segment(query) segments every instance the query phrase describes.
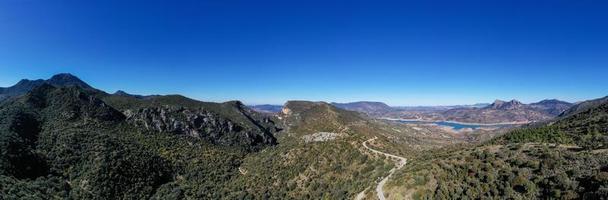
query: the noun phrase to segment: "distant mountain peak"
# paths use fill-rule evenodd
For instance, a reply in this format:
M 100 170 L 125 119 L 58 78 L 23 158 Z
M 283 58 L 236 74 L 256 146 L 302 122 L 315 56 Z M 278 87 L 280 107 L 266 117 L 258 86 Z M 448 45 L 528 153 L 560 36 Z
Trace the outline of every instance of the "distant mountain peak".
M 53 85 L 68 86 L 78 86 L 87 89 L 91 89 L 92 87 L 77 77 L 69 73 L 62 73 L 52 76 L 49 80 L 45 81 Z
M 513 99 L 508 103 L 519 105 L 523 104 L 523 103 L 517 100 Z
M 10 87 L 4 88 L 0 87 L 0 102 L 11 97 L 22 95 L 30 91 L 35 88 L 44 84 L 49 84 L 53 86 L 75 86 L 80 87 L 84 89 L 95 89 L 89 85 L 75 76 L 71 74 L 67 73 L 61 73 L 53 76 L 47 80 L 39 79 L 35 80 L 23 79 L 16 84 Z
M 115 95 L 126 96 L 131 95 L 122 90 L 118 90 L 113 94 Z
M 524 104 L 517 100 L 514 99 L 508 102 L 500 100 L 495 100 L 494 103 L 490 104 L 487 108 L 502 110 L 505 110 L 516 109 L 524 105 Z
M 43 81 L 42 79 L 34 80 L 25 79 L 21 79 L 16 85 L 26 84 L 30 82 L 39 81 Z
M 25 79 L 21 79 L 16 85 L 12 87 L 22 87 L 31 88 L 42 84 L 45 81 L 42 79 L 33 80 Z
M 496 100 L 491 104 L 502 104 L 507 102 L 498 99 Z
M 532 103 L 532 105 L 550 104 L 572 104 L 572 103 L 564 101 L 563 101 L 556 99 L 546 99 L 535 103 Z
M 496 100 L 491 104 L 487 107 L 489 108 L 498 109 L 502 107 L 502 106 L 508 102 L 500 100 L 496 99 L 498 100 Z
M 371 115 L 378 115 L 386 113 L 393 111 L 393 108 L 382 102 L 364 101 L 357 101 L 359 102 L 341 103 L 337 103 L 333 102 L 330 104 L 339 108 L 354 111 L 365 113 Z
M 54 75 L 50 78 L 52 79 L 65 78 L 71 79 L 72 78 L 78 79 L 77 77 L 70 73 L 59 73 Z

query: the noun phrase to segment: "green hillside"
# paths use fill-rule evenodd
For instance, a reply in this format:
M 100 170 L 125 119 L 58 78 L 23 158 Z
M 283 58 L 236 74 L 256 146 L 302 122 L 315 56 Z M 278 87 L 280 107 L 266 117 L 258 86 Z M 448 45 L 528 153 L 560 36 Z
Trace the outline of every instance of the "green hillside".
M 603 102 L 583 109 L 580 107 L 574 107 L 572 110 L 564 112 L 570 114 L 565 115 L 560 119 L 547 125 L 517 130 L 496 139 L 494 143 L 506 144 L 511 143 L 538 142 L 545 143 L 551 143 L 575 145 L 587 149 L 603 149 L 608 147 L 608 102 Z
M 394 199 L 409 197 L 416 199 L 578 199 L 608 199 L 608 154 L 606 150 L 608 131 L 608 103 L 601 103 L 573 113 L 549 124 L 515 130 L 479 146 L 447 149 L 424 153 L 415 159 L 388 184 Z
M 0 103 L 0 199 L 352 199 L 359 194 L 368 199 L 376 198 L 376 186 L 395 166 L 395 161 L 366 149 L 361 143 L 376 138 L 368 144 L 372 149 L 408 158 L 407 165 L 394 173 L 382 190 L 388 199 L 604 199 L 608 197 L 608 103 L 595 101 L 581 104 L 554 121 L 519 128 L 480 144 L 467 143 L 457 135 L 439 134 L 436 127 L 411 126 L 369 118 L 360 113 L 341 109 L 324 102 L 288 101 L 280 113 L 273 115 L 255 112 L 238 101 L 219 103 L 202 102 L 177 95 L 159 96 L 130 95 L 126 93 L 110 94 L 91 88 L 82 88 L 77 85 L 62 86 L 43 83 L 20 96 L 14 96 Z
M 341 110 L 325 103 L 304 108 L 294 108 L 291 116 L 282 116 L 292 124 L 273 123 L 277 118 L 263 116 L 244 107 L 240 102 L 214 103 L 201 102 L 178 96 L 160 96 L 144 99 L 106 94 L 74 87 L 59 87 L 43 84 L 23 96 L 3 102 L 0 106 L 0 195 L 5 199 L 254 199 L 283 199 L 287 198 L 304 199 L 347 199 L 372 186 L 377 178 L 385 175 L 392 166 L 391 162 L 371 154 L 361 147 L 361 142 L 374 133 L 365 128 L 369 121 L 352 112 Z M 133 121 L 135 111 L 160 109 L 159 116 L 143 112 L 140 116 L 148 116 L 154 122 L 176 118 L 174 122 L 186 123 L 199 120 L 209 132 L 202 132 L 200 137 L 182 133 L 166 127 L 159 129 L 149 129 Z M 344 135 L 336 139 L 322 142 L 305 142 L 301 136 L 323 131 L 333 131 Z M 221 143 L 226 140 L 245 140 L 255 134 L 278 136 L 277 142 L 251 141 L 256 143 Z M 202 116 L 215 123 L 205 124 L 203 118 L 186 118 Z M 222 137 L 207 138 L 204 134 L 214 134 Z M 321 116 L 326 116 L 323 121 L 315 120 Z

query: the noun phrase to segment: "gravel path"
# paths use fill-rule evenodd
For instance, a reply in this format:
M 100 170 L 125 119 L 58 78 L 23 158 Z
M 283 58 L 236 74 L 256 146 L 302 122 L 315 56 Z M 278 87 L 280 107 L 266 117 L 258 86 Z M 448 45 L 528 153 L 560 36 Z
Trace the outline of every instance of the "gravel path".
M 376 188 L 377 197 L 381 200 L 385 200 L 384 192 L 383 191 L 383 187 L 396 170 L 400 169 L 407 164 L 407 159 L 402 157 L 387 153 L 382 152 L 377 150 L 375 150 L 367 146 L 367 143 L 376 139 L 378 138 L 376 137 L 377 138 L 369 139 L 362 143 L 365 148 L 375 153 L 379 154 L 399 160 L 396 167 L 390 170 L 389 175 L 387 176 L 379 182 Z M 355 199 L 358 200 L 362 199 L 365 195 L 364 196 L 364 191 L 357 195 Z

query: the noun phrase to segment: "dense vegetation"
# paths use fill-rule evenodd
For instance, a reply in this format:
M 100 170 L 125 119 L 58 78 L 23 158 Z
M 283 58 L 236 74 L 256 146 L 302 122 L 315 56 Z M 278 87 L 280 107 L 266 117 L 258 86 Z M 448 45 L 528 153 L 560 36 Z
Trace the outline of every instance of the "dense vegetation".
M 372 154 L 361 146 L 362 141 L 375 137 L 374 149 L 408 157 L 409 161 L 405 168 L 395 173 L 384 189 L 389 199 L 529 199 L 537 198 L 558 199 L 608 199 L 608 102 L 588 103 L 550 123 L 518 129 L 476 146 L 452 146 L 439 150 L 433 148 L 452 143 L 421 130 L 375 121 L 355 112 L 342 110 L 323 102 L 292 101 L 286 104 L 282 113 L 275 117 L 254 112 L 237 101 L 222 103 L 206 103 L 176 95 L 162 96 L 111 95 L 91 88 L 83 88 L 64 77 L 55 81 L 70 87 L 43 83 L 25 95 L 0 102 L 0 199 L 351 199 L 365 189 L 368 197 L 373 196 L 373 186 L 395 166 L 384 157 Z M 303 140 L 320 132 L 331 133 L 338 137 L 318 140 Z
M 290 128 L 289 132 L 292 133 L 307 134 L 320 131 L 335 132 L 343 132 L 347 130 L 347 125 L 351 125 L 362 124 L 366 122 L 359 112 L 349 111 L 339 109 L 327 103 L 322 102 L 292 101 L 288 101 L 285 106 L 285 113 L 282 113 L 287 128 Z
M 402 177 L 389 183 L 396 199 L 400 196 L 410 195 L 415 199 L 559 199 L 593 199 L 606 198 L 608 194 L 608 154 L 604 151 L 578 151 L 564 147 L 557 146 L 530 144 L 514 144 L 510 145 L 492 145 L 474 148 L 430 154 L 411 163 L 406 170 L 400 172 L 394 177 Z
M 19 100 L 2 103 L 0 110 L 1 121 L 0 126 L 0 172 L 3 178 L 0 190 L 2 196 L 9 199 L 16 198 L 85 198 L 89 199 L 100 198 L 104 199 L 115 196 L 127 198 L 143 198 L 153 192 L 157 187 L 170 179 L 170 169 L 165 160 L 154 154 L 139 143 L 121 138 L 121 132 L 128 131 L 118 122 L 124 117 L 119 112 L 107 106 L 102 102 L 85 94 L 79 88 L 58 88 L 48 85 L 43 85 Z
M 608 152 L 606 148 L 608 144 L 608 104 L 604 103 L 562 116 L 559 120 L 546 124 L 515 130 L 478 146 L 446 149 L 424 153 L 413 161 L 402 171 L 398 172 L 389 184 L 390 192 L 396 200 L 407 196 L 416 199 L 608 199 Z
M 603 103 L 586 109 L 581 111 L 573 112 L 573 114 L 566 116 L 557 121 L 547 125 L 517 130 L 498 138 L 493 142 L 502 144 L 511 143 L 534 142 L 565 144 L 572 144 L 587 149 L 602 149 L 608 147 L 608 103 Z
M 334 141 L 330 142 L 318 142 L 306 144 L 281 144 L 277 147 L 269 149 L 247 158 L 241 168 L 245 174 L 238 179 L 241 188 L 257 199 L 271 198 L 276 197 L 280 199 L 351 199 L 357 194 L 373 184 L 375 179 L 382 176 L 393 167 L 389 162 L 364 153 L 363 149 L 358 149 L 358 145 L 353 144 L 348 141 Z
M 310 199 L 346 199 L 371 186 L 376 179 L 384 174 L 392 167 L 389 162 L 368 154 L 359 146 L 363 138 L 354 130 L 348 130 L 354 136 L 333 141 L 304 143 L 298 136 L 319 131 L 331 131 L 329 126 L 315 126 L 308 128 L 293 126 L 292 130 L 307 130 L 296 134 L 284 134 L 277 145 L 251 151 L 247 148 L 220 145 L 192 136 L 162 131 L 151 131 L 130 123 L 122 112 L 132 109 L 181 105 L 189 109 L 195 107 L 210 110 L 214 116 L 225 118 L 246 128 L 261 128 L 256 113 L 239 109 L 241 105 L 237 101 L 223 104 L 204 103 L 177 96 L 159 97 L 145 100 L 131 97 L 118 97 L 76 87 L 58 87 L 44 84 L 24 96 L 3 102 L 0 106 L 0 196 L 4 199 L 283 199 L 287 198 Z M 349 124 L 331 121 L 334 125 L 348 129 Z M 299 117 L 300 122 L 292 121 L 296 124 L 312 125 Z M 341 119 L 349 116 L 335 116 Z
M 280 135 L 278 145 L 250 155 L 245 159 L 241 168 L 245 174 L 238 179 L 237 185 L 241 185 L 241 189 L 249 192 L 256 199 L 276 198 L 282 199 L 352 199 L 358 193 L 374 185 L 374 181 L 383 176 L 393 167 L 392 162 L 369 153 L 361 145 L 366 135 L 373 133 L 368 127 L 368 121 L 361 117 L 359 113 L 338 109 L 326 103 L 318 102 L 293 101 L 287 103 L 285 107 L 288 111 L 281 114 L 286 126 L 287 134 Z M 320 142 L 304 142 L 300 137 L 318 132 L 332 132 L 344 134 L 342 138 Z

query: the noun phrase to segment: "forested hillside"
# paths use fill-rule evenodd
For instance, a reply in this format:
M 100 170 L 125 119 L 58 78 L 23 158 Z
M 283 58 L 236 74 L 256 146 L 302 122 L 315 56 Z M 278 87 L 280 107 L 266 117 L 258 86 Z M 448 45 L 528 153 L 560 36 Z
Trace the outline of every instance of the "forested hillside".
M 285 105 L 292 111 L 278 116 L 270 116 L 252 111 L 239 102 L 206 103 L 179 96 L 149 96 L 145 98 L 129 95 L 112 95 L 93 89 L 76 86 L 60 86 L 43 83 L 25 94 L 0 103 L 0 195 L 5 199 L 241 199 L 283 199 L 287 198 L 306 199 L 348 199 L 374 185 L 374 181 L 385 175 L 393 166 L 392 162 L 366 151 L 360 144 L 367 138 L 380 134 L 381 140 L 391 147 L 386 137 L 391 132 L 373 130 L 378 124 L 353 112 L 342 110 L 325 103 L 300 102 Z M 325 138 L 324 133 L 335 137 Z
M 277 115 L 259 113 L 236 101 L 221 103 L 202 102 L 177 95 L 151 96 L 132 95 L 125 93 L 111 94 L 92 88 L 83 88 L 79 85 L 55 85 L 44 82 L 21 95 L 13 96 L 0 103 L 0 196 L 4 199 L 351 199 L 357 196 L 369 199 L 376 198 L 376 186 L 396 165 L 395 161 L 370 151 L 362 146 L 363 141 L 376 138 L 370 146 L 374 149 L 408 158 L 407 165 L 394 173 L 382 190 L 388 199 L 523 199 L 544 198 L 567 199 L 599 199 L 608 197 L 608 103 L 596 100 L 580 104 L 553 121 L 513 130 L 481 144 L 466 144 L 466 140 L 454 136 L 431 133 L 433 129 L 413 127 L 372 119 L 358 112 L 343 110 L 325 102 L 289 101 Z
M 480 145 L 471 147 L 447 149 L 425 153 L 418 157 L 404 170 L 389 183 L 394 199 L 409 197 L 416 199 L 438 198 L 477 199 L 604 199 L 608 198 L 608 154 L 607 150 L 608 126 L 608 103 L 600 103 L 583 110 L 579 110 L 556 121 L 548 124 L 518 129 Z

